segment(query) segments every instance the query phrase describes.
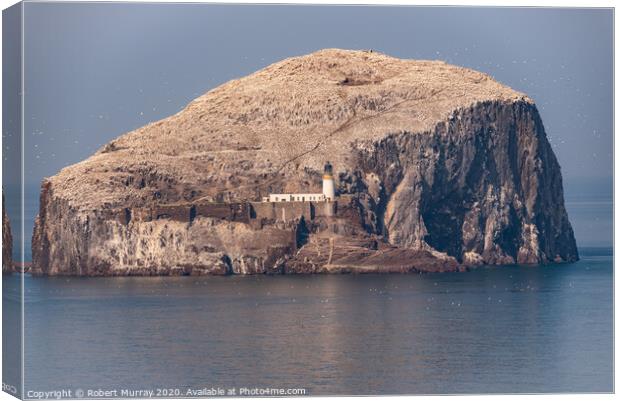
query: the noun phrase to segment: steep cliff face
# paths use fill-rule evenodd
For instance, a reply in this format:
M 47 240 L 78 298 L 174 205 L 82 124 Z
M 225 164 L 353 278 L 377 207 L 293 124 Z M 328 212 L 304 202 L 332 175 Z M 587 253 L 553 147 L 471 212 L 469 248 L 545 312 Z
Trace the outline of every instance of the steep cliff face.
M 375 208 L 382 218 L 378 219 L 390 243 L 403 247 L 414 248 L 430 247 L 453 256 L 467 264 L 545 263 L 575 260 L 577 256 L 575 240 L 564 206 L 560 168 L 545 135 L 541 120 L 534 105 L 524 101 L 510 103 L 486 101 L 456 111 L 425 135 L 407 134 L 389 135 L 358 153 L 362 171 L 373 174 L 380 184 L 376 192 L 386 199 L 385 208 Z
M 10 273 L 14 271 L 12 256 L 12 235 L 10 226 L 10 222 L 5 208 L 5 203 L 4 194 L 2 194 L 2 261 L 2 273 Z
M 41 206 L 33 237 L 33 272 L 45 274 L 205 274 L 289 272 L 456 270 L 460 265 L 558 262 L 578 259 L 573 233 L 564 206 L 560 168 L 547 140 L 537 109 L 531 100 L 481 73 L 433 61 L 400 60 L 372 52 L 325 50 L 306 56 L 284 60 L 242 79 L 228 82 L 192 102 L 180 113 L 117 138 L 87 160 L 67 168 L 42 183 Z M 335 168 L 339 193 L 349 199 L 343 213 L 311 221 L 302 215 L 264 219 L 259 225 L 202 216 L 179 222 L 163 214 L 147 219 L 132 218 L 135 208 L 222 202 L 255 201 L 273 192 L 320 192 L 322 164 L 329 159 Z M 111 211 L 125 210 L 123 219 L 110 218 Z

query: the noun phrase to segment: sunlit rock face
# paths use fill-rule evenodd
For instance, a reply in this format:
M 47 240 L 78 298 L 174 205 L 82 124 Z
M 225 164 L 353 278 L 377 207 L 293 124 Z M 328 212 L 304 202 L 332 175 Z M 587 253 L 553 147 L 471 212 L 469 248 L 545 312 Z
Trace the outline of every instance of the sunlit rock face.
M 374 52 L 330 49 L 281 61 L 243 78 L 229 82 L 192 101 L 183 111 L 112 140 L 91 157 L 44 180 L 33 240 L 34 274 L 120 275 L 135 274 L 232 274 L 373 271 L 452 271 L 479 264 L 544 263 L 576 260 L 578 256 L 574 236 L 565 211 L 560 168 L 548 142 L 535 104 L 526 96 L 500 84 L 482 73 L 434 61 L 401 60 Z M 333 164 L 339 199 L 333 215 L 316 212 L 324 206 L 313 204 L 311 213 L 296 209 L 269 215 L 261 205 L 249 206 L 249 219 L 191 214 L 192 206 L 254 202 L 271 193 L 321 193 L 321 173 L 326 160 Z M 164 206 L 173 212 L 157 213 Z

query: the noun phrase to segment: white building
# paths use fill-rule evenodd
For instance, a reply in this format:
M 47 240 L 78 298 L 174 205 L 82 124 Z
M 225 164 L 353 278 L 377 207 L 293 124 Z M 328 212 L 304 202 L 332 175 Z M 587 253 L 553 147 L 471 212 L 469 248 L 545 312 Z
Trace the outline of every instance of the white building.
M 307 193 L 285 194 L 270 194 L 262 199 L 263 202 L 306 202 L 304 201 L 316 202 L 335 201 L 335 184 L 333 176 L 333 169 L 331 164 L 327 162 L 324 168 L 323 181 L 322 185 L 323 191 L 322 193 Z
M 270 194 L 266 197 L 263 197 L 263 202 L 300 202 L 309 201 L 316 202 L 325 201 L 326 199 L 325 195 L 321 193 L 301 193 L 297 194 Z

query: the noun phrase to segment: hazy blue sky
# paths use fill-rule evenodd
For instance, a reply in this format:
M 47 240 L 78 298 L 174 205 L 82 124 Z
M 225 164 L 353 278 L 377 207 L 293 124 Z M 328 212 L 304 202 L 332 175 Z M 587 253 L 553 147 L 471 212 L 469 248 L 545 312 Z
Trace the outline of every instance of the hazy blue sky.
M 560 162 L 568 192 L 576 193 L 582 190 L 570 182 L 597 182 L 612 175 L 613 71 L 613 13 L 610 9 L 487 8 L 343 6 L 285 6 L 117 3 L 26 3 L 25 8 L 25 135 L 27 184 L 37 185 L 43 177 L 53 175 L 61 168 L 86 158 L 104 143 L 126 132 L 179 111 L 192 99 L 228 80 L 245 75 L 286 57 L 305 54 L 322 48 L 373 49 L 400 58 L 437 59 L 489 73 L 499 81 L 527 94 L 537 102 L 547 133 Z M 5 155 L 14 152 L 5 145 Z M 604 185 L 611 188 L 611 180 L 606 180 Z

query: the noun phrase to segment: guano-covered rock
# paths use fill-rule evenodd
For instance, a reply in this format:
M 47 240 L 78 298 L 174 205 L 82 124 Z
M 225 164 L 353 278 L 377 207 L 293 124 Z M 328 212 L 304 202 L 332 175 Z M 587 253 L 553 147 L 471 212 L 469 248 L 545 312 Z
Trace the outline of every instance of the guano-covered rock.
M 170 117 L 148 125 L 113 140 L 88 159 L 68 167 L 42 182 L 40 209 L 33 237 L 33 273 L 96 275 L 451 271 L 479 264 L 543 263 L 573 261 L 579 258 L 573 233 L 564 206 L 561 172 L 533 100 L 482 73 L 436 61 L 401 60 L 374 52 L 331 49 L 280 61 L 246 77 L 229 82 L 192 101 L 184 110 Z M 321 177 L 326 160 L 335 167 L 338 200 L 332 203 L 312 202 L 268 203 L 260 201 L 270 193 L 320 193 Z

